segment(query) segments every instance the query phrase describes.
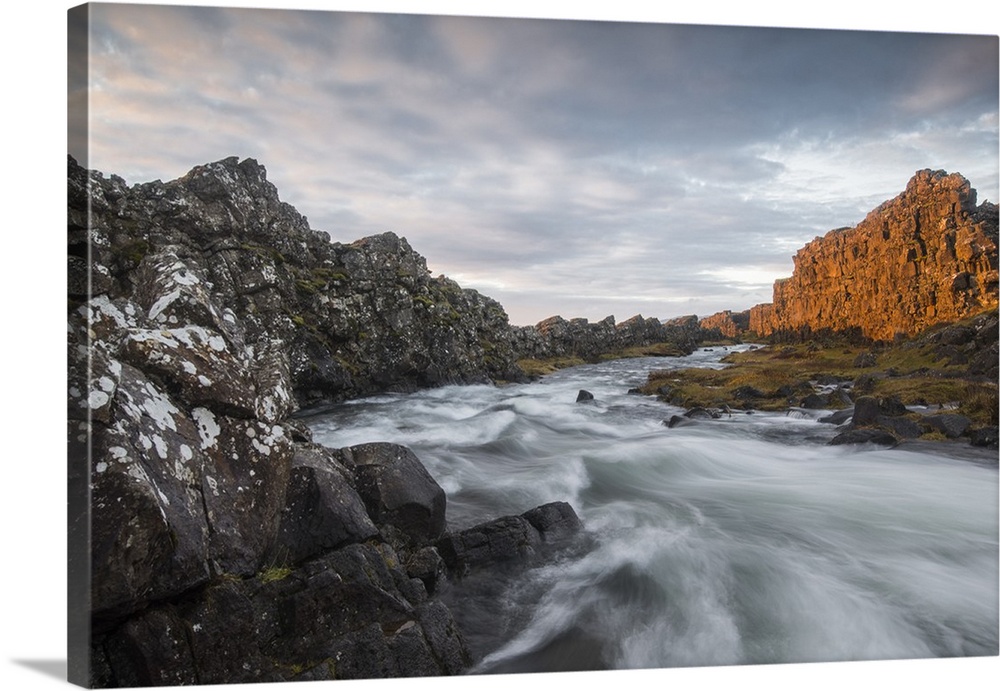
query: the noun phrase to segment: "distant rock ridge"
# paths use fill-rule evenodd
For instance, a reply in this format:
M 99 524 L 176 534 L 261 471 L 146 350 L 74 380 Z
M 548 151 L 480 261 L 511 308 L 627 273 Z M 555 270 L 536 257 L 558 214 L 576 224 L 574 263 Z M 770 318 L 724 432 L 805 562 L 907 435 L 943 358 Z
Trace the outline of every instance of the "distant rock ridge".
M 700 333 L 685 319 L 662 322 L 658 319 L 636 315 L 617 324 L 613 315 L 595 323 L 583 318 L 566 319 L 557 315 L 546 319 L 533 326 L 513 327 L 513 348 L 519 357 L 539 359 L 573 356 L 592 361 L 602 355 L 614 353 L 630 348 L 667 342 L 672 343 L 680 350 L 690 352 L 696 346 Z
M 977 206 L 976 192 L 961 174 L 926 169 L 917 172 L 901 194 L 875 208 L 858 226 L 833 230 L 805 245 L 796 255 L 793 276 L 774 282 L 773 301 L 750 309 L 749 330 L 761 336 L 799 338 L 820 332 L 853 334 L 868 339 L 886 341 L 915 334 L 937 324 L 953 322 L 998 307 L 997 205 L 986 202 Z

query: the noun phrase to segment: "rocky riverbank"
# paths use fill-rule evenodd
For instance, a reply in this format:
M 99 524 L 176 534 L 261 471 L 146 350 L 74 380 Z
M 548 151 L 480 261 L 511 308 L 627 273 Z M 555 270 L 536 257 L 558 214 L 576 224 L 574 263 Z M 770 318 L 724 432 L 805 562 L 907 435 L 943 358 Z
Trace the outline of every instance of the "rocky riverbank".
M 430 278 L 424 259 L 391 232 L 347 244 L 333 243 L 284 202 L 255 161 L 230 159 L 196 168 L 178 181 L 129 186 L 121 179 L 85 170 L 69 160 L 69 326 L 68 401 L 71 540 L 91 547 L 70 557 L 73 581 L 90 585 L 71 606 L 90 613 L 71 646 L 71 667 L 81 682 L 100 687 L 457 674 L 471 661 L 450 610 L 434 595 L 441 578 L 457 582 L 470 570 L 537 559 L 581 530 L 568 504 L 550 504 L 500 522 L 488 515 L 480 534 L 447 529 L 445 493 L 408 449 L 384 443 L 334 450 L 312 444 L 307 429 L 290 417 L 301 405 L 379 391 L 524 378 L 516 363 L 511 327 L 501 305 L 444 277 Z
M 692 419 L 711 419 L 738 411 L 829 410 L 818 420 L 843 427 L 833 443 L 873 443 L 893 446 L 907 440 L 953 440 L 981 447 L 997 448 L 998 316 L 994 310 L 954 324 L 932 329 L 918 337 L 892 344 L 858 345 L 836 339 L 793 345 L 776 344 L 726 356 L 726 370 L 676 370 L 653 372 L 639 392 L 658 396 L 661 400 L 688 409 L 686 413 L 666 421 L 669 426 L 689 424 Z

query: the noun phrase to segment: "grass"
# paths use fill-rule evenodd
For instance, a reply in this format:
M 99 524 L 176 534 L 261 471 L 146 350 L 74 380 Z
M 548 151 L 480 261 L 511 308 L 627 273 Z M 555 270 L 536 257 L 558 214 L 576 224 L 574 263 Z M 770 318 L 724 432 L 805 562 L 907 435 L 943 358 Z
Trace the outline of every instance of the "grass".
M 261 571 L 258 576 L 262 584 L 263 583 L 268 583 L 285 579 L 293 572 L 292 568 L 285 566 L 270 566 Z
M 695 369 L 652 372 L 641 390 L 672 404 L 684 407 L 750 407 L 762 410 L 781 410 L 798 403 L 813 390 L 808 383 L 822 375 L 831 375 L 844 380 L 856 381 L 862 376 L 868 382 L 853 393 L 897 398 L 906 405 L 939 405 L 959 403 L 958 411 L 971 419 L 974 427 L 996 426 L 998 405 L 997 387 L 994 383 L 973 382 L 963 377 L 964 368 L 946 364 L 935 355 L 933 344 L 907 343 L 873 349 L 854 345 L 833 344 L 822 346 L 815 343 L 794 345 L 775 345 L 728 355 L 722 361 L 730 366 L 720 370 Z M 859 354 L 870 351 L 876 355 L 876 365 L 872 367 L 854 367 Z M 843 406 L 838 402 L 832 402 L 830 408 Z
M 518 360 L 516 364 L 524 371 L 527 376 L 534 378 L 544 376 L 552 373 L 560 369 L 585 364 L 584 360 L 575 356 L 567 356 L 565 357 L 560 357 L 541 359 L 524 359 Z

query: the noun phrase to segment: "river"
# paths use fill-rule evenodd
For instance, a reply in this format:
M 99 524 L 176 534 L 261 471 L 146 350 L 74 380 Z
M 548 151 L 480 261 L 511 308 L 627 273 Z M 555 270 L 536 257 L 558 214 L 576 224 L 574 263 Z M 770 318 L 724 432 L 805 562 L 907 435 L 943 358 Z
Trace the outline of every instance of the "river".
M 465 631 L 479 673 L 634 668 L 998 655 L 998 483 L 995 451 L 983 461 L 958 458 L 919 444 L 897 449 L 827 446 L 835 428 L 816 421 L 817 412 L 742 414 L 669 429 L 661 421 L 683 411 L 627 390 L 644 382 L 649 370 L 692 366 L 719 367 L 719 348 L 682 357 L 621 360 L 566 369 L 533 383 L 504 386 L 457 386 L 356 400 L 307 419 L 316 441 L 335 448 L 377 440 L 409 445 L 448 494 L 448 527 L 458 529 L 558 499 L 571 503 L 585 525 L 586 546 L 565 552 L 511 580 L 500 573 L 448 588 L 443 595 Z M 593 402 L 576 403 L 580 388 L 592 392 Z

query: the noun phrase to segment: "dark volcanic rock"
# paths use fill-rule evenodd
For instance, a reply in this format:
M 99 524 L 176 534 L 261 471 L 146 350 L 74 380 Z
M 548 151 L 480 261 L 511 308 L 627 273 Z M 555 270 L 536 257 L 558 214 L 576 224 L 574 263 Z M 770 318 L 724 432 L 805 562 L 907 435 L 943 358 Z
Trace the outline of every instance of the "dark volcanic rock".
M 578 395 L 575 402 L 586 402 L 595 400 L 593 394 L 588 391 L 580 389 Z
M 867 428 L 862 429 L 855 429 L 843 432 L 834 437 L 828 444 L 833 445 L 858 444 L 868 443 L 883 446 L 893 447 L 899 442 L 893 435 L 883 430 Z
M 398 564 L 398 557 L 387 546 L 350 545 L 293 569 L 246 580 L 223 580 L 207 586 L 199 598 L 150 609 L 102 637 L 102 648 L 112 671 L 109 685 L 205 684 L 457 674 L 467 667 L 470 661 L 461 636 L 446 606 L 428 599 L 422 588 L 413 588 Z
M 939 414 L 924 417 L 923 422 L 933 429 L 940 432 L 949 438 L 958 438 L 964 434 L 971 424 L 971 420 L 963 415 L 957 414 Z
M 967 432 L 972 446 L 988 448 L 998 448 L 998 443 L 1000 443 L 1000 430 L 996 427 L 988 427 L 974 430 Z
M 445 530 L 445 492 L 430 475 L 409 448 L 387 443 L 372 443 L 351 447 L 342 451 L 342 458 L 356 479 L 357 490 L 374 522 L 380 526 L 390 526 L 403 534 L 414 544 L 427 543 L 437 538 Z
M 339 461 L 336 453 L 321 446 L 300 444 L 296 448 L 291 469 L 285 503 L 280 516 L 280 524 L 273 550 L 276 563 L 297 563 L 347 543 L 365 541 L 378 535 L 378 530 L 366 511 L 364 502 L 353 487 L 354 477 Z
M 496 564 L 530 561 L 541 553 L 544 545 L 557 544 L 578 533 L 582 527 L 578 517 L 570 505 L 564 502 L 557 502 L 538 507 L 518 516 L 504 516 L 456 533 L 449 533 L 437 542 L 436 546 L 449 570 L 460 576 L 475 568 Z

